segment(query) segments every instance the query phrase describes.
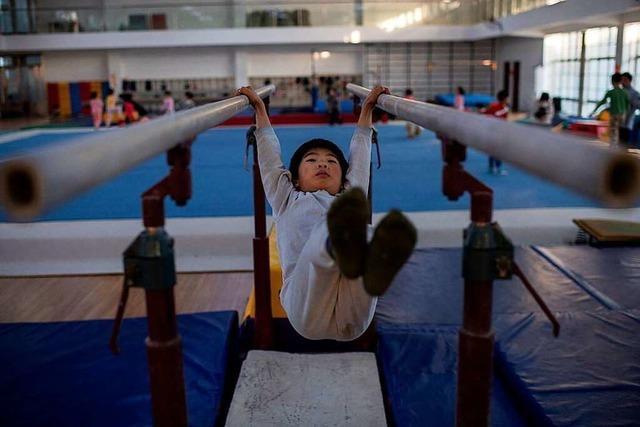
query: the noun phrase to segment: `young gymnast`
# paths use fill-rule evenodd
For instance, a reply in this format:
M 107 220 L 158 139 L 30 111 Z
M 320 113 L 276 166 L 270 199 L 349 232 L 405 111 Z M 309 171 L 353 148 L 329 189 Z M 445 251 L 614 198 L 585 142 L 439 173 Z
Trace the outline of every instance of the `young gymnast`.
M 291 158 L 290 167 L 286 169 L 281 159 L 280 144 L 271 125 L 262 99 L 249 87 L 242 87 L 237 93 L 247 97 L 256 114 L 256 137 L 260 170 L 267 199 L 272 208 L 277 230 L 277 243 L 282 265 L 284 283 L 280 295 L 280 300 L 293 327 L 306 338 L 315 339 L 353 340 L 365 331 L 373 319 L 378 295 L 384 293 L 395 275 L 410 256 L 416 242 L 416 230 L 404 215 L 394 209 L 382 219 L 376 228 L 370 241 L 369 211 L 366 193 L 369 183 L 372 128 L 372 113 L 379 95 L 389 91 L 384 87 L 375 87 L 364 101 L 358 124 L 351 140 L 349 162 L 345 158 L 341 150 L 333 142 L 322 139 L 311 139 L 300 146 Z

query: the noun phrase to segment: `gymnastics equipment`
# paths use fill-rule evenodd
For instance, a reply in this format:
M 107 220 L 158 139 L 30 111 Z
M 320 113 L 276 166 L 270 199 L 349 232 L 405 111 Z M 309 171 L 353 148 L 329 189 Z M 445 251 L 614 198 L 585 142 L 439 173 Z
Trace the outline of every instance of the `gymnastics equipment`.
M 377 106 L 401 119 L 408 120 L 433 131 L 440 135 L 512 164 L 532 174 L 578 193 L 600 201 L 611 207 L 631 207 L 640 195 L 640 162 L 629 154 L 597 144 L 593 144 L 574 136 L 552 133 L 547 130 L 529 127 L 493 118 L 384 94 L 379 96 Z M 347 90 L 363 99 L 370 93 L 369 89 L 353 84 L 347 84 Z
M 249 106 L 248 98 L 243 95 L 228 99 L 118 131 L 101 133 L 43 150 L 37 150 L 0 163 L 0 194 L 9 214 L 16 219 L 30 219 L 49 208 L 123 172 L 143 161 L 167 151 L 169 174 L 142 194 L 143 223 L 145 228 L 123 253 L 124 273 L 123 286 L 109 345 L 114 354 L 119 354 L 118 338 L 128 298 L 130 287 L 144 288 L 147 312 L 148 336 L 146 341 L 153 422 L 156 427 L 186 427 L 188 422 L 181 339 L 178 331 L 173 288 L 176 283 L 176 275 L 173 238 L 165 231 L 164 198 L 169 195 L 179 206 L 184 206 L 191 197 L 191 146 L 197 134 L 226 120 Z M 267 97 L 276 89 L 272 84 L 256 91 L 260 97 Z
M 162 153 L 183 142 L 192 139 L 198 134 L 225 121 L 239 113 L 250 105 L 246 96 L 236 96 L 231 98 L 173 114 L 113 132 L 101 132 L 43 149 L 36 149 L 0 162 L 0 202 L 13 220 L 24 221 L 34 219 L 53 207 L 120 174 L 144 161 Z M 275 89 L 275 85 L 268 85 L 256 90 L 261 98 L 268 97 Z
M 380 95 L 376 102 L 383 110 L 436 131 L 442 141 L 442 153 L 445 164 L 442 175 L 442 187 L 444 195 L 450 200 L 456 200 L 468 191 L 471 201 L 471 222 L 464 232 L 462 271 L 464 286 L 463 320 L 459 333 L 455 420 L 457 427 L 488 426 L 489 420 L 493 361 L 494 335 L 492 320 L 493 281 L 509 279 L 514 275 L 519 278 L 552 323 L 554 336 L 558 335 L 560 326 L 554 316 L 526 278 L 514 259 L 514 247 L 497 223 L 492 222 L 493 206 L 493 190 L 464 170 L 462 163 L 466 158 L 467 140 L 471 140 L 471 128 L 465 129 L 471 124 L 478 128 L 481 142 L 480 149 L 508 161 L 519 161 L 537 171 L 535 162 L 531 165 L 517 156 L 510 157 L 499 154 L 500 145 L 496 146 L 489 136 L 493 131 L 494 137 L 506 141 L 510 134 L 500 127 L 492 128 L 493 124 L 505 125 L 499 121 L 486 118 L 387 95 Z M 590 192 L 590 196 L 611 202 L 618 193 L 608 188 L 606 194 Z M 638 166 L 633 159 L 627 159 L 620 153 L 619 161 L 638 176 Z M 371 91 L 360 86 L 348 85 L 347 89 L 362 99 Z M 589 164 L 599 164 L 606 161 L 613 162 L 598 152 L 586 158 L 593 160 Z M 477 122 L 457 126 L 452 119 L 463 119 L 470 117 Z M 616 198 L 615 203 L 627 203 L 630 201 Z M 565 185 L 575 183 L 564 181 Z M 637 182 L 635 190 L 637 196 Z

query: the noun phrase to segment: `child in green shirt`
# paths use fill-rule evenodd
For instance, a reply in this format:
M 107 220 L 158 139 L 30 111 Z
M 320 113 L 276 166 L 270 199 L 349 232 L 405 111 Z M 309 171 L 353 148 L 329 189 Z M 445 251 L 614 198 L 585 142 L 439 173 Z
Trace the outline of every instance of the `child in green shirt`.
M 627 93 L 620 87 L 622 80 L 622 75 L 619 73 L 614 73 L 611 78 L 613 89 L 607 91 L 603 98 L 595 107 L 591 115 L 594 116 L 599 107 L 605 104 L 609 101 L 609 124 L 610 146 L 617 146 L 619 142 L 619 129 L 624 123 L 626 113 L 629 107 L 629 98 Z

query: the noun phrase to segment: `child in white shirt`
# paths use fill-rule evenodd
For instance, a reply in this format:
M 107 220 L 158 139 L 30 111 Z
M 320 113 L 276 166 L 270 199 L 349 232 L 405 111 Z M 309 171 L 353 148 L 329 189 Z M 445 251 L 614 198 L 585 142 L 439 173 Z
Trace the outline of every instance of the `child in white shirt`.
M 277 241 L 283 272 L 284 284 L 280 294 L 280 299 L 291 323 L 298 333 L 310 339 L 332 339 L 346 341 L 355 339 L 365 331 L 373 319 L 378 295 L 384 293 L 395 275 L 410 256 L 416 241 L 416 230 L 403 214 L 393 210 L 379 223 L 369 244 L 369 210 L 365 191 L 368 187 L 370 170 L 372 113 L 379 95 L 388 92 L 387 88 L 375 87 L 363 103 L 360 118 L 351 141 L 349 164 L 336 144 L 326 140 L 313 139 L 303 144 L 293 156 L 288 170 L 282 163 L 279 142 L 272 128 L 262 99 L 250 87 L 243 87 L 237 93 L 247 96 L 256 113 L 256 137 L 260 170 L 267 199 L 272 208 L 277 230 Z

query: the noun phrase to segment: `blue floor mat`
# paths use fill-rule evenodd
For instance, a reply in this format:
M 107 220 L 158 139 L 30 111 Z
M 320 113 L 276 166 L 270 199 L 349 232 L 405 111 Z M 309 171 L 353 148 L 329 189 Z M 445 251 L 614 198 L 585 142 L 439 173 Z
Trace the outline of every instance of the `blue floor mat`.
M 463 287 L 461 249 L 455 248 L 444 249 L 417 249 L 396 277 L 387 292 L 379 299 L 376 311 L 376 322 L 408 324 L 417 323 L 442 324 L 462 324 Z M 529 248 L 516 248 L 515 258 L 526 276 L 554 312 L 605 311 L 606 307 Z M 520 280 L 515 277 L 508 281 L 494 281 L 493 292 L 493 314 L 541 312 L 539 308 Z
M 441 178 L 442 164 L 440 143 L 432 132 L 424 132 L 418 139 L 408 140 L 403 126 L 379 125 L 378 129 L 382 156 L 382 168 L 373 172 L 373 199 L 375 212 L 385 212 L 394 207 L 409 211 L 421 211 L 467 209 L 469 204 L 466 194 L 459 202 L 450 202 L 441 194 Z M 246 128 L 218 128 L 198 135 L 192 151 L 193 196 L 186 207 L 178 208 L 171 202 L 166 203 L 167 217 L 244 216 L 253 215 L 251 173 L 242 169 Z M 140 194 L 164 176 L 168 170 L 163 154 L 49 212 L 41 220 L 110 219 L 140 218 Z M 470 149 L 466 165 L 467 169 L 495 190 L 494 205 L 495 209 L 547 207 L 577 207 L 596 206 L 595 203 L 507 166 L 509 173 L 508 177 L 487 174 L 487 157 Z M 284 164 L 288 164 L 291 155 L 300 144 L 313 136 L 334 140 L 346 153 L 354 127 L 350 125 L 339 126 L 295 127 L 277 127 L 276 132 L 281 141 Z M 62 134 L 55 133 L 32 136 L 24 140 L 0 144 L 0 158 L 8 157 L 26 148 L 56 144 L 68 138 L 79 138 L 78 133 Z M 6 215 L 0 211 L 0 221 L 7 221 Z M 112 134 L 117 137 L 117 130 Z
M 548 248 L 540 248 L 541 255 L 550 254 L 551 260 L 555 261 L 560 269 L 564 271 L 586 290 L 592 293 L 613 309 L 623 308 L 640 309 L 640 248 L 631 247 L 596 248 L 588 246 L 560 246 Z
M 499 374 L 527 408 L 527 416 L 536 425 L 563 427 L 568 426 L 594 427 L 599 426 L 640 426 L 640 323 L 623 312 L 617 311 L 594 313 L 566 313 L 558 315 L 562 327 L 559 338 L 552 337 L 549 321 L 543 315 L 507 315 L 499 317 L 496 327 L 498 331 L 496 356 Z
M 113 356 L 107 346 L 113 324 L 112 320 L 100 320 L 71 322 L 0 324 L 0 425 L 7 426 L 51 427 L 64 426 L 152 426 L 147 362 L 144 341 L 147 334 L 146 318 L 124 319 L 120 339 L 121 355 Z M 237 339 L 238 319 L 236 311 L 226 311 L 177 316 L 183 342 L 184 373 L 190 426 L 212 427 L 219 414 L 229 361 L 237 357 Z
M 430 326 L 426 325 L 384 325 L 377 328 L 379 340 L 377 353 L 392 417 L 395 427 L 426 426 L 455 426 L 456 375 L 458 344 L 457 327 Z M 499 380 L 494 377 L 491 406 L 491 427 L 520 427 L 526 424 Z

